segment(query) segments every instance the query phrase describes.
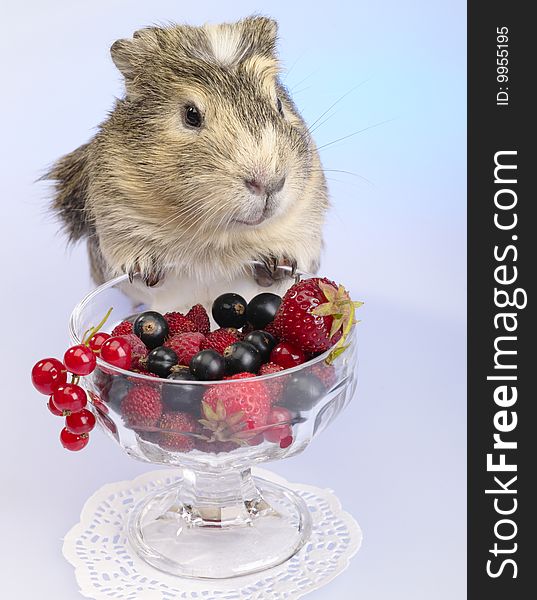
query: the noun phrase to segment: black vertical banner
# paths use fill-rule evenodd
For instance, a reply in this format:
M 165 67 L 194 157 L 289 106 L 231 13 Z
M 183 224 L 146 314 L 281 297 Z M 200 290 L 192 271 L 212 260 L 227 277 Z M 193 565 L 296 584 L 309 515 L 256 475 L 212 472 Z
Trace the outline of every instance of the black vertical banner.
M 489 0 L 468 2 L 468 358 L 468 597 L 472 600 L 519 599 L 537 596 L 534 585 L 537 578 L 537 426 L 537 328 L 535 322 L 535 281 L 537 277 L 537 217 L 533 216 L 537 205 L 537 128 L 535 90 L 537 51 L 534 20 L 530 16 L 531 3 Z

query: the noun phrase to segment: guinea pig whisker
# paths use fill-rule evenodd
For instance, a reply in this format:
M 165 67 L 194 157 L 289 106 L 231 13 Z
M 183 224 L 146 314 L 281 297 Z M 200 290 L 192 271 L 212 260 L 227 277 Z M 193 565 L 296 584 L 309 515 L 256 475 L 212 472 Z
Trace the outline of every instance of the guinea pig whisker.
M 293 85 L 290 89 L 290 90 L 293 94 L 296 93 L 296 88 L 313 76 L 319 72 L 319 69 L 316 69 L 299 81 Z M 286 75 L 287 76 L 295 65 L 298 60 L 298 58 Z
M 311 172 L 337 173 L 341 173 L 350 175 L 361 179 L 371 185 L 375 185 L 372 181 L 361 175 L 356 173 L 344 170 L 332 169 L 312 169 Z
M 367 78 L 357 84 L 348 91 L 341 96 L 312 123 L 308 128 L 310 135 L 314 130 L 315 125 L 331 110 L 345 98 L 367 82 L 372 78 Z
M 330 146 L 344 140 L 369 130 L 380 126 L 395 120 L 397 119 L 394 117 L 374 124 L 354 132 L 332 141 L 317 147 L 317 151 Z
M 168 229 L 173 223 L 181 220 L 182 215 L 179 214 L 170 219 L 167 219 L 160 224 L 157 228 L 154 233 L 157 234 L 164 230 L 164 229 Z

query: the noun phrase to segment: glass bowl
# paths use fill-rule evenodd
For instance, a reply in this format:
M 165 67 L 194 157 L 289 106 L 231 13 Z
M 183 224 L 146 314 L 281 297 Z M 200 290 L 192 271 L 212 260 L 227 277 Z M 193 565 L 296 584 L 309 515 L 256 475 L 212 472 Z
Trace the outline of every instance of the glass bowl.
M 301 365 L 273 374 L 245 379 L 212 382 L 168 380 L 116 368 L 98 358 L 96 370 L 89 376 L 82 378 L 99 425 L 131 457 L 148 463 L 179 467 L 180 483 L 167 488 L 155 490 L 132 510 L 128 528 L 129 541 L 139 555 L 153 566 L 174 575 L 203 578 L 227 578 L 265 570 L 286 561 L 306 543 L 311 533 L 311 518 L 306 505 L 299 496 L 279 485 L 251 476 L 251 467 L 259 463 L 287 458 L 303 451 L 314 437 L 330 423 L 352 398 L 356 385 L 356 335 L 354 326 L 348 338 L 348 348 L 329 365 L 326 361 L 329 351 Z M 216 403 L 212 421 L 194 411 L 193 418 L 198 424 L 196 430 L 165 429 L 157 424 L 132 424 L 121 416 L 121 399 L 135 386 L 160 399 L 187 395 L 197 401 L 210 392 Z M 97 324 L 112 306 L 114 311 L 104 329 L 110 331 L 116 324 L 152 307 L 135 303 L 128 294 L 130 284 L 126 275 L 105 283 L 86 296 L 74 309 L 70 322 L 70 335 L 74 344 L 80 343 L 86 331 Z M 288 409 L 288 419 L 275 425 L 261 425 L 218 413 L 219 397 L 268 395 L 270 402 Z M 280 275 L 290 286 L 297 279 L 310 276 L 302 272 L 292 277 L 288 267 L 280 267 Z

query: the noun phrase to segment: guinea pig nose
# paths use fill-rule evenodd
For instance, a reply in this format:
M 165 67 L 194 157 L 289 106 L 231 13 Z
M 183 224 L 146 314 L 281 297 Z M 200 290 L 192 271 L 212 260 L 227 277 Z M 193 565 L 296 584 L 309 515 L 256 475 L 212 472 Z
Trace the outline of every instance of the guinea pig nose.
M 285 183 L 285 176 L 280 179 L 276 181 L 271 181 L 266 184 L 262 182 L 258 179 L 245 179 L 244 181 L 246 186 L 250 192 L 256 195 L 263 196 L 269 196 L 278 192 L 282 189 Z
M 266 190 L 265 185 L 257 179 L 245 179 L 244 181 L 245 185 L 252 194 L 259 195 L 266 195 Z
M 273 194 L 279 192 L 283 188 L 286 179 L 285 176 L 278 181 L 274 183 L 269 186 L 267 186 L 267 191 L 269 194 Z

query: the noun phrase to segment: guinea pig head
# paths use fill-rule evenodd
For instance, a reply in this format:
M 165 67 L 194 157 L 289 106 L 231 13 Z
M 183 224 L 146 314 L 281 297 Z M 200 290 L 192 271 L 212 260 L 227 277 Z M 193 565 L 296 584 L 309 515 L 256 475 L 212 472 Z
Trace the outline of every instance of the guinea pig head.
M 111 50 L 113 60 L 125 78 L 126 96 L 120 103 L 118 119 L 122 119 L 124 152 L 114 160 L 118 169 L 127 175 L 121 195 L 128 199 L 133 220 L 143 226 L 145 233 L 165 244 L 174 244 L 182 238 L 216 239 L 232 231 L 237 235 L 253 228 L 265 228 L 287 214 L 301 199 L 312 173 L 312 157 L 316 150 L 305 124 L 279 78 L 279 65 L 276 54 L 277 25 L 272 19 L 253 17 L 231 24 L 150 28 L 135 33 L 132 39 L 116 41 Z

